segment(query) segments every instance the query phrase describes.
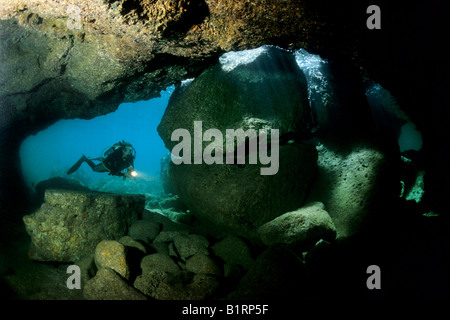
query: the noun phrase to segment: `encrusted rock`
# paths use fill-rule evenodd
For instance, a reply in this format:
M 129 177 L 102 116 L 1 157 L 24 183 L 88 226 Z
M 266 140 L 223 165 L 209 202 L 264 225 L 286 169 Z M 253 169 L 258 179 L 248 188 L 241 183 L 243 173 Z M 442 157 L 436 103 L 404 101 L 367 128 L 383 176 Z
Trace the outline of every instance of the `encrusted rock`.
M 242 266 L 245 270 L 249 269 L 253 263 L 253 260 L 248 246 L 243 240 L 238 237 L 230 236 L 214 244 L 211 248 L 215 255 L 224 260 L 226 264 L 233 265 L 238 265 Z
M 174 238 L 180 235 L 188 235 L 188 232 L 186 231 L 161 231 L 158 235 L 154 240 L 153 243 L 164 242 L 169 242 L 174 240 Z
M 322 238 L 330 241 L 335 239 L 336 235 L 336 229 L 332 220 L 322 203 L 318 202 L 306 205 L 298 210 L 286 213 L 266 223 L 257 229 L 262 241 L 267 245 L 279 243 L 292 244 L 297 244 L 314 243 Z
M 226 129 L 253 129 L 257 131 L 261 129 L 278 129 L 280 136 L 293 133 L 300 137 L 309 135 L 312 127 L 305 75 L 299 68 L 292 54 L 273 47 L 261 47 L 253 53 L 253 57 L 249 61 L 238 63 L 239 57 L 237 53 L 228 53 L 220 59 L 220 63 L 204 72 L 188 85 L 175 90 L 170 99 L 164 115 L 157 129 L 166 146 L 170 151 L 179 142 L 172 140 L 172 134 L 176 129 L 181 128 L 188 130 L 192 138 L 202 142 L 202 151 L 207 146 L 214 143 L 216 153 L 224 154 L 228 151 L 224 140 L 218 139 L 211 141 L 202 140 L 201 132 L 195 130 L 194 121 L 201 121 L 203 133 L 209 129 L 217 129 L 221 131 L 224 138 Z M 192 153 L 194 157 L 194 147 L 192 143 Z
M 129 279 L 130 273 L 129 267 L 127 263 L 126 256 L 126 251 L 125 246 L 120 243 L 116 241 L 110 240 L 102 240 L 97 246 L 95 250 L 95 262 L 98 269 L 105 268 L 109 268 L 115 271 L 119 274 L 126 279 Z
M 171 137 L 175 130 L 182 128 L 190 134 L 190 143 L 183 152 L 188 155 L 179 166 L 171 162 L 168 171 L 172 187 L 193 215 L 213 234 L 239 234 L 246 235 L 262 224 L 285 212 L 299 207 L 304 201 L 315 172 L 317 151 L 311 145 L 299 144 L 301 140 L 309 137 L 312 126 L 306 79 L 291 53 L 274 47 L 265 46 L 253 51 L 243 60 L 239 53 L 228 53 L 220 58 L 220 63 L 208 69 L 190 83 L 177 88 L 172 95 L 164 115 L 157 129 L 167 148 L 171 150 L 181 142 Z M 270 164 L 250 164 L 250 158 L 261 156 L 261 149 L 268 146 L 261 142 L 262 129 L 266 130 L 269 143 L 272 139 L 272 129 L 279 130 L 280 142 L 279 158 L 273 158 Z M 231 157 L 239 158 L 235 151 L 244 146 L 246 155 L 239 155 L 244 161 L 243 165 L 229 164 Z M 214 139 L 205 139 L 204 135 L 211 129 L 215 129 Z M 236 140 L 229 141 L 229 130 L 236 130 Z M 285 145 L 289 140 L 297 140 L 297 145 Z M 205 156 L 212 156 L 215 163 L 211 164 Z M 261 175 L 264 170 L 270 171 L 269 175 Z
M 112 269 L 106 268 L 101 268 L 93 278 L 89 280 L 83 290 L 84 297 L 89 300 L 148 300 L 144 295 L 134 288 L 130 286 L 117 274 Z
M 339 141 L 323 141 L 317 148 L 319 153 L 317 178 L 314 183 L 307 201 L 319 201 L 324 204 L 336 227 L 337 239 L 341 239 L 349 237 L 360 232 L 368 225 L 368 221 L 374 222 L 381 219 L 382 215 L 386 210 L 385 204 L 394 202 L 399 197 L 399 172 L 398 167 L 400 156 L 392 153 L 384 147 L 370 141 L 360 141 L 349 143 L 343 143 Z
M 219 283 L 216 277 L 208 274 L 195 274 L 192 279 L 192 280 L 187 283 L 168 281 L 161 281 L 153 297 L 154 298 L 160 300 L 203 300 L 211 297 L 216 291 L 219 286 Z
M 144 245 L 141 243 L 133 239 L 129 236 L 125 236 L 121 238 L 117 241 L 127 247 L 131 247 L 136 249 L 145 254 L 147 253 L 147 251 Z
M 159 233 L 161 226 L 159 223 L 147 220 L 140 220 L 133 222 L 129 229 L 129 235 L 135 240 L 141 240 L 148 243 L 152 241 Z
M 37 212 L 23 218 L 28 233 L 31 237 L 31 244 L 29 254 L 31 259 L 41 261 L 72 262 L 92 253 L 100 241 L 107 239 L 117 239 L 124 236 L 129 226 L 143 208 L 143 198 L 139 196 L 109 194 L 105 193 L 48 189 L 45 193 L 45 201 Z

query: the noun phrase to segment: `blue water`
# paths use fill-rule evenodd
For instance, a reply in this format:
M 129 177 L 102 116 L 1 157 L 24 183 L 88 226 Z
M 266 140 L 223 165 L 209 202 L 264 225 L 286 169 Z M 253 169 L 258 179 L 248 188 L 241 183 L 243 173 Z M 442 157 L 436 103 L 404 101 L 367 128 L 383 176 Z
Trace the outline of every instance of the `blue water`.
M 38 182 L 57 176 L 76 179 L 93 190 L 101 189 L 104 185 L 127 186 L 136 185 L 146 181 L 154 181 L 159 178 L 160 164 L 161 157 L 169 153 L 158 134 L 156 129 L 161 120 L 168 103 L 169 98 L 174 89 L 173 85 L 161 93 L 161 97 L 135 103 L 122 103 L 115 112 L 89 120 L 74 119 L 70 120 L 62 120 L 33 136 L 28 137 L 21 145 L 20 154 L 22 169 L 25 181 L 30 187 Z M 106 148 L 121 140 L 129 141 L 136 150 L 135 167 L 138 173 L 136 180 L 123 182 L 122 178 L 110 176 L 106 173 L 94 173 L 87 164 L 83 164 L 74 174 L 67 176 L 66 172 L 83 154 L 91 158 L 99 157 Z

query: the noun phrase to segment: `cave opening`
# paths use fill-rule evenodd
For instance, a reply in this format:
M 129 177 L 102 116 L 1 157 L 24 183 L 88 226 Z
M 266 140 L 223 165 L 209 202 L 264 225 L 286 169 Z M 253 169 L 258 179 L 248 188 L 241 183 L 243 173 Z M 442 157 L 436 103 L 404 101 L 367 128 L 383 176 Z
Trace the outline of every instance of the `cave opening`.
M 169 153 L 156 130 L 169 101 L 170 97 L 175 87 L 171 86 L 162 91 L 159 98 L 133 103 L 122 103 L 115 112 L 88 120 L 77 119 L 61 120 L 35 135 L 30 136 L 21 143 L 20 154 L 21 167 L 24 180 L 32 195 L 40 181 L 57 178 L 71 179 L 92 190 L 106 192 L 144 194 L 148 193 L 157 194 L 162 191 L 159 175 L 161 158 Z M 114 144 L 122 140 L 131 143 L 136 151 L 134 165 L 138 175 L 135 179 L 129 178 L 124 180 L 117 176 L 94 172 L 86 163 L 82 164 L 78 170 L 71 175 L 67 175 L 67 171 L 83 154 L 89 158 L 96 158 L 101 156 L 103 152 Z

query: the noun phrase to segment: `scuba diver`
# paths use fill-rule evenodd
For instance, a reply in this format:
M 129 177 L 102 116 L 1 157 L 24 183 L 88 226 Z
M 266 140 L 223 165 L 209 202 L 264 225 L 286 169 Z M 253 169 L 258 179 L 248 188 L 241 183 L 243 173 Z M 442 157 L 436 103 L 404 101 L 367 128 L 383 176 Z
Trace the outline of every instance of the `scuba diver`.
M 122 176 L 124 180 L 127 178 L 134 178 L 138 175 L 134 168 L 134 161 L 136 152 L 132 145 L 124 141 L 121 141 L 108 148 L 101 157 L 90 159 L 83 155 L 67 172 L 68 175 L 78 170 L 82 163 L 85 162 L 96 172 L 109 172 L 110 175 Z M 92 160 L 101 161 L 96 164 Z M 128 169 L 126 173 L 121 172 L 126 169 Z

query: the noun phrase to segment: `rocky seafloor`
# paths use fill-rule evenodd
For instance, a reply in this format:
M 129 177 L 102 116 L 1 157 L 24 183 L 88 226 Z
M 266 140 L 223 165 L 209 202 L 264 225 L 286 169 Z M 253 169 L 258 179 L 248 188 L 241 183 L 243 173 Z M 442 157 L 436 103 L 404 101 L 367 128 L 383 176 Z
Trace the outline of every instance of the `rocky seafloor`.
M 423 265 L 423 259 L 433 259 L 432 252 L 439 252 L 444 244 L 439 242 L 439 215 L 423 215 L 416 203 L 404 197 L 378 205 L 385 210 L 367 226 L 358 225 L 359 230 L 355 231 L 355 216 L 346 216 L 343 208 L 356 201 L 348 199 L 352 196 L 363 199 L 357 203 L 367 209 L 373 192 L 354 192 L 359 180 L 369 175 L 370 171 L 357 174 L 366 167 L 363 160 L 367 157 L 372 159 L 372 153 L 362 152 L 358 146 L 346 157 L 363 165 L 342 165 L 327 181 L 320 173 L 334 167 L 330 151 L 318 144 L 319 160 L 319 174 L 305 205 L 295 210 L 281 215 L 259 226 L 251 237 L 230 234 L 222 236 L 204 227 L 176 196 L 170 194 L 148 195 L 117 194 L 94 191 L 83 188 L 54 189 L 48 184 L 41 206 L 23 218 L 23 222 L 11 229 L 9 250 L 2 250 L 1 269 L 4 298 L 35 300 L 198 300 L 298 299 L 381 297 L 405 296 L 412 297 L 433 292 L 436 274 L 410 268 L 411 263 Z M 366 269 L 372 265 L 379 265 L 382 271 L 382 290 L 369 290 L 366 283 L 369 276 Z M 71 276 L 74 264 L 80 269 L 79 288 L 70 287 L 78 281 Z M 319 192 L 324 183 L 328 186 L 328 198 Z M 423 233 L 420 239 L 414 235 L 419 226 Z M 364 216 L 368 213 L 358 207 L 357 212 Z M 348 183 L 351 187 L 346 194 L 343 187 Z M 328 208 L 333 208 L 333 216 L 328 213 Z M 415 187 L 407 194 L 418 192 Z M 315 200 L 321 195 L 323 202 Z

